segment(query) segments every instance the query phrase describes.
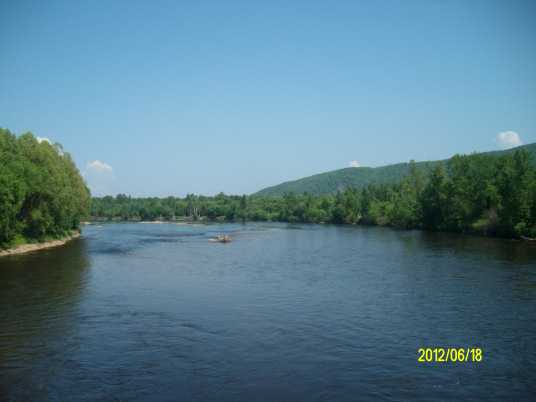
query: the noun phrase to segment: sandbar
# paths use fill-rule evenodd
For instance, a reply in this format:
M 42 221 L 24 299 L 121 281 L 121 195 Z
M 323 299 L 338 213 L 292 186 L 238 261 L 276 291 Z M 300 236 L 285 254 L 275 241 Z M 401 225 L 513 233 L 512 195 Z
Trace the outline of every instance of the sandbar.
M 78 233 L 73 235 L 68 236 L 65 238 L 48 242 L 40 243 L 36 243 L 24 244 L 17 246 L 13 248 L 5 249 L 0 249 L 0 256 L 16 254 L 20 254 L 35 251 L 41 249 L 59 246 L 65 244 L 67 241 L 81 236 L 82 234 Z

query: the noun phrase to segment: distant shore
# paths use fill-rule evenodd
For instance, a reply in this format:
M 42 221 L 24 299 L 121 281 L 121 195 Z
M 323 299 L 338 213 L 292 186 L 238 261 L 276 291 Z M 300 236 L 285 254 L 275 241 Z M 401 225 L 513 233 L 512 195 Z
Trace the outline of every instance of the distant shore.
M 35 251 L 41 249 L 54 247 L 59 246 L 64 244 L 71 239 L 80 237 L 82 233 L 75 233 L 77 234 L 70 235 L 62 239 L 55 240 L 47 242 L 39 243 L 31 243 L 19 245 L 15 247 L 7 249 L 0 249 L 0 256 L 8 255 L 19 254 Z

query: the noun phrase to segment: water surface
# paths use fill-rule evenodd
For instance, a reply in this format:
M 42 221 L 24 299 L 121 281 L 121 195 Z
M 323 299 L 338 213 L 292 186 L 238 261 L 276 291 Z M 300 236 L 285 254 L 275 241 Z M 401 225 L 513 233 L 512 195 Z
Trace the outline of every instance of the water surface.
M 361 227 L 267 223 L 187 225 L 172 224 L 104 223 L 84 227 L 83 236 L 61 247 L 0 258 L 0 396 L 10 400 L 134 400 L 253 400 L 482 399 L 535 400 L 536 392 L 536 248 L 534 244 L 456 235 Z M 418 348 L 480 348 L 483 357 L 481 362 L 418 362 Z M 208 238 L 231 233 L 232 243 L 213 243 Z

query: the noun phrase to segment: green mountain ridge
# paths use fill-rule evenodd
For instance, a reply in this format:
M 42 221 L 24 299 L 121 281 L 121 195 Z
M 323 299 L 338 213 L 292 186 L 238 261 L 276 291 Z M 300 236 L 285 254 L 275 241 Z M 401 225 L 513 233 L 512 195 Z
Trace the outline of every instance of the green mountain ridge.
M 293 191 L 298 194 L 306 192 L 313 195 L 320 195 L 329 194 L 335 196 L 339 192 L 344 192 L 347 188 L 351 187 L 359 189 L 365 188 L 373 183 L 378 185 L 383 184 L 393 184 L 402 180 L 404 176 L 409 173 L 409 162 L 395 164 L 373 168 L 369 167 L 352 167 L 344 168 L 299 179 L 282 183 L 278 185 L 267 187 L 253 194 L 260 197 L 271 196 L 283 196 L 288 192 Z M 536 143 L 533 143 L 505 150 L 485 152 L 481 153 L 484 154 L 494 156 L 498 158 L 505 154 L 514 154 L 516 150 L 524 149 L 534 155 L 532 162 L 536 167 Z M 417 162 L 417 165 L 424 169 L 428 163 L 432 165 L 442 162 L 447 162 L 447 160 Z

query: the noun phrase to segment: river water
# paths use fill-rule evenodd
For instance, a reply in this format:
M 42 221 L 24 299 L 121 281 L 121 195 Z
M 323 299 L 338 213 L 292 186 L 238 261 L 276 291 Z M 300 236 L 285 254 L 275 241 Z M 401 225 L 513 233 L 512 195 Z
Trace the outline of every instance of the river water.
M 0 399 L 17 400 L 406 400 L 536 400 L 536 245 L 481 237 L 363 227 L 269 223 L 211 223 L 199 226 L 172 224 L 108 223 L 84 226 L 83 236 L 60 247 L 0 258 Z M 419 361 L 419 349 L 481 349 L 481 361 Z M 232 242 L 226 244 L 207 241 L 218 234 L 231 234 Z

